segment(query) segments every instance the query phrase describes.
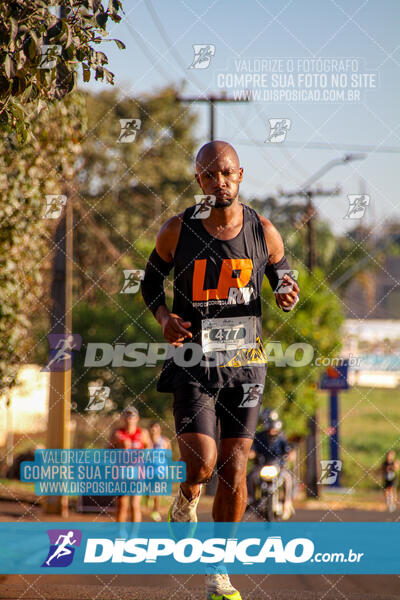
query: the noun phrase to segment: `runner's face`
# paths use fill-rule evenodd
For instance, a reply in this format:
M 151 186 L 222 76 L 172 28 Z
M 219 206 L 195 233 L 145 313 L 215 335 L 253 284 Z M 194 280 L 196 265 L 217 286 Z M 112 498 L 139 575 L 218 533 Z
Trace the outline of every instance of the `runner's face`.
M 159 437 L 160 433 L 161 433 L 161 429 L 159 425 L 153 425 L 150 429 L 150 435 L 154 438 Z
M 230 206 L 238 195 L 239 184 L 242 180 L 243 169 L 239 167 L 236 157 L 228 152 L 220 152 L 216 154 L 205 153 L 200 162 L 197 163 L 197 171 L 196 178 L 204 193 L 208 195 L 213 195 L 216 197 L 215 208 L 224 208 Z
M 128 431 L 136 428 L 138 421 L 138 417 L 134 415 L 126 415 L 125 418 L 125 429 L 128 430 Z

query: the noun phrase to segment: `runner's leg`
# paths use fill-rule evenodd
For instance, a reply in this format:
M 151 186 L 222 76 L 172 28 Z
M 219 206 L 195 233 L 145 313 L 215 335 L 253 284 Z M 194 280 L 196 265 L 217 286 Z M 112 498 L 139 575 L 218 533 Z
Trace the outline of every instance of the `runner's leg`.
M 206 482 L 212 475 L 213 469 L 215 465 L 217 456 L 217 449 L 215 440 L 210 436 L 200 433 L 184 433 L 178 437 L 178 442 L 182 460 L 186 463 L 186 481 L 181 483 L 181 489 L 188 500 L 192 499 L 199 495 L 200 491 L 200 484 Z
M 181 484 L 181 489 L 185 497 L 189 500 L 197 497 L 200 492 L 201 484 L 205 482 L 211 477 L 217 458 L 215 399 L 213 395 L 202 388 L 199 384 L 188 383 L 175 390 L 173 407 L 176 432 L 182 460 L 186 463 L 186 481 Z
M 245 511 L 247 500 L 246 470 L 249 452 L 252 444 L 252 438 L 227 438 L 221 440 L 220 445 L 217 470 L 218 476 L 218 484 L 213 506 L 213 520 L 219 522 L 237 522 L 241 520 Z
M 128 519 L 129 500 L 129 496 L 118 496 L 116 500 L 117 512 L 116 517 L 116 521 L 119 522 L 126 522 Z
M 216 414 L 220 421 L 221 435 L 218 457 L 218 484 L 213 507 L 213 517 L 214 521 L 236 522 L 241 520 L 245 511 L 247 503 L 247 486 L 246 477 L 248 458 L 257 424 L 261 400 L 261 392 L 255 400 L 244 405 L 244 390 L 242 386 L 221 389 L 216 400 Z
M 133 496 L 132 495 L 131 500 L 132 522 L 142 522 L 141 503 L 142 496 Z

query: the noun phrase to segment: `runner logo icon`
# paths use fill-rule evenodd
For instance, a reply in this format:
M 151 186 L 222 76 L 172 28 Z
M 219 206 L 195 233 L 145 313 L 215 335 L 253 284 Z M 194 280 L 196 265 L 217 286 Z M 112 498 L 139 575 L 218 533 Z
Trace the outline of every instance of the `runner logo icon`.
M 264 387 L 262 384 L 251 384 L 245 383 L 247 384 L 242 384 L 243 390 L 243 398 L 239 406 L 240 407 L 251 408 L 257 406 L 261 401 L 263 391 Z
M 286 118 L 274 118 L 268 120 L 269 122 L 270 132 L 266 142 L 273 143 L 281 143 L 285 141 L 288 132 L 291 128 L 291 120 Z
M 208 218 L 211 212 L 211 208 L 215 205 L 216 199 L 215 195 L 195 195 L 196 207 L 191 217 L 193 219 L 204 219 Z
M 137 292 L 140 288 L 140 281 L 142 281 L 145 273 L 144 270 L 132 269 L 123 269 L 125 281 L 122 288 L 119 293 L 127 293 L 132 294 Z
M 125 119 L 119 119 L 120 123 L 120 133 L 118 138 L 117 143 L 130 143 L 136 140 L 137 131 L 141 129 L 141 119 L 129 119 L 123 118 Z
M 107 386 L 88 386 L 89 394 L 89 400 L 88 404 L 85 409 L 85 411 L 99 411 L 104 409 L 106 401 L 110 394 L 110 388 Z
M 193 61 L 189 68 L 192 69 L 203 69 L 208 68 L 212 58 L 215 54 L 215 44 L 193 44 L 194 56 Z
M 365 194 L 363 195 L 352 194 L 348 195 L 349 205 L 348 210 L 344 218 L 347 219 L 361 219 L 370 203 L 370 196 Z
M 48 363 L 40 370 L 43 372 L 52 371 L 65 372 L 71 369 L 73 356 L 73 351 L 77 351 L 81 349 L 82 339 L 79 334 L 49 334 L 48 336 L 50 350 Z
M 335 483 L 337 479 L 338 475 L 341 470 L 342 466 L 342 461 L 338 460 L 320 460 L 321 468 L 321 474 L 319 479 L 317 483 L 320 484 L 331 485 Z
M 82 535 L 81 530 L 55 529 L 46 531 L 49 537 L 50 545 L 48 554 L 44 562 L 41 566 L 44 567 L 52 567 L 56 568 L 69 566 L 73 560 L 76 547 L 80 546 Z

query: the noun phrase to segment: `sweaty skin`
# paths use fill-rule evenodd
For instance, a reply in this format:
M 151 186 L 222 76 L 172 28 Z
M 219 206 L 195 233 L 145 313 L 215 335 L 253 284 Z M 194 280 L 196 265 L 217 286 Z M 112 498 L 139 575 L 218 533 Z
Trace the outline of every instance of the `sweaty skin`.
M 184 495 L 189 499 L 195 498 L 200 492 L 200 484 L 206 482 L 211 476 L 218 458 L 218 486 L 214 501 L 212 514 L 215 522 L 239 522 L 244 514 L 247 500 L 246 470 L 252 438 L 229 438 L 221 440 L 218 452 L 215 439 L 201 433 L 185 433 L 177 436 L 182 459 L 187 464 L 187 480 L 180 485 Z M 243 226 L 243 209 L 238 199 L 239 185 L 244 175 L 236 152 L 230 144 L 222 141 L 215 141 L 204 145 L 200 150 L 196 159 L 196 179 L 204 194 L 216 196 L 216 201 L 208 218 L 203 220 L 202 224 L 211 235 L 222 240 L 234 239 Z M 155 316 L 162 327 L 165 340 L 176 347 L 182 346 L 185 338 L 192 338 L 191 323 L 170 312 L 166 306 L 158 306 Z M 172 263 L 181 231 L 183 212 L 169 219 L 161 228 L 156 239 L 156 251 L 167 262 Z M 284 247 L 280 234 L 269 220 L 259 215 L 262 224 L 269 255 L 269 263 L 277 263 L 284 255 Z M 277 295 L 277 303 L 284 308 L 291 306 L 296 300 L 299 289 L 296 282 L 285 276 L 292 284 L 292 290 L 288 293 Z

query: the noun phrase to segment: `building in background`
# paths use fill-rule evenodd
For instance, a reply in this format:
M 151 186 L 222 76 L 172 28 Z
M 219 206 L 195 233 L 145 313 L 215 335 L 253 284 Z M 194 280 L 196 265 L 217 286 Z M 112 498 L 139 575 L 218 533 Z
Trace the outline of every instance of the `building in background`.
M 26 438 L 32 448 L 35 446 L 35 439 L 29 439 L 31 435 L 46 431 L 47 425 L 49 373 L 41 372 L 39 365 L 25 365 L 20 368 L 17 378 L 17 385 L 12 389 L 7 398 L 3 397 L 0 403 L 0 447 L 6 447 L 4 469 L 10 467 L 13 462 L 14 456 L 20 450 L 15 445 L 16 439 L 21 440 L 21 436 Z
M 349 381 L 351 385 L 359 385 L 371 387 L 385 387 L 394 388 L 400 386 L 400 320 L 390 319 L 347 319 L 344 324 L 343 335 L 343 355 L 360 358 L 355 366 L 354 361 L 350 361 L 349 372 Z

